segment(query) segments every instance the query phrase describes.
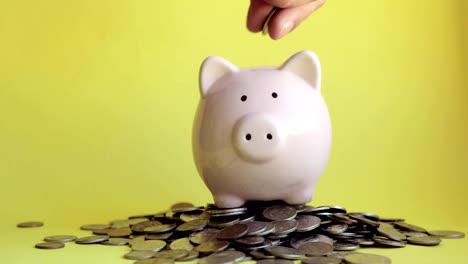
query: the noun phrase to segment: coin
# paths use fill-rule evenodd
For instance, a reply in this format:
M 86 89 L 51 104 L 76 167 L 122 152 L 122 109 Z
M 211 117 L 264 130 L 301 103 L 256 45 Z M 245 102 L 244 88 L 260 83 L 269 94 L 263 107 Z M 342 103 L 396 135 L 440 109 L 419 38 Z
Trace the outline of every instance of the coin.
M 136 243 L 138 242 L 145 241 L 145 236 L 143 235 L 139 236 L 137 236 L 130 239 L 128 244 L 131 246 Z
M 248 226 L 245 224 L 235 224 L 235 225 L 227 227 L 226 227 L 220 231 L 216 234 L 217 239 L 230 240 L 238 239 L 238 238 L 242 237 L 247 234 L 248 230 Z
M 393 225 L 401 229 L 406 230 L 417 232 L 422 232 L 426 233 L 427 232 L 426 229 L 425 229 L 421 227 L 406 223 L 407 222 L 394 222 Z
M 293 220 L 278 220 L 271 222 L 274 224 L 275 228 L 273 235 L 285 235 L 295 231 L 296 230 L 298 225 L 297 221 Z
M 247 235 L 251 236 L 259 234 L 266 230 L 268 222 L 254 221 L 249 221 L 251 222 L 247 222 L 244 224 L 248 226 L 248 230 Z
M 110 239 L 101 243 L 101 244 L 105 245 L 116 246 L 121 246 L 126 245 L 128 244 L 130 240 L 127 238 L 108 238 Z
M 275 231 L 275 227 L 276 228 L 273 222 L 269 222 L 268 224 L 267 222 L 266 228 L 262 231 L 258 233 L 257 233 L 254 235 L 260 236 L 264 236 L 270 234 Z
M 226 217 L 220 217 L 210 218 L 208 224 L 209 226 L 217 228 L 221 228 L 229 226 L 231 226 L 240 222 L 240 220 L 238 217 L 234 216 L 228 216 Z
M 342 260 L 338 258 L 331 257 L 327 257 L 315 256 L 313 257 L 309 257 L 300 261 L 303 264 L 338 264 L 342 263 Z
M 229 246 L 229 242 L 225 241 L 208 241 L 195 247 L 195 250 L 201 253 L 207 253 L 223 251 L 225 249 Z
M 254 236 L 247 236 L 249 237 L 245 237 L 238 239 L 236 239 L 235 242 L 240 244 L 247 245 L 255 245 L 260 244 L 266 241 L 264 237 Z
M 75 241 L 77 238 L 76 236 L 68 235 L 56 235 L 54 236 L 48 236 L 44 238 L 44 241 L 49 242 L 62 242 L 62 243 Z
M 396 247 L 405 247 L 406 245 L 406 243 L 402 241 L 397 241 L 388 239 L 384 237 L 374 237 L 373 240 L 375 242 L 379 245 L 385 246 Z
M 127 237 L 132 234 L 132 229 L 131 229 L 128 227 L 120 227 L 122 228 L 111 229 L 108 233 L 109 237 Z
M 45 242 L 43 243 L 39 243 L 35 245 L 36 248 L 41 249 L 57 249 L 65 247 L 65 244 L 61 242 Z
M 20 228 L 28 228 L 41 227 L 45 224 L 43 222 L 35 221 L 27 221 L 29 222 L 24 222 L 17 224 L 17 227 Z
M 171 264 L 175 263 L 173 259 L 164 259 L 160 258 L 158 259 L 152 258 L 148 258 L 150 259 L 144 259 L 136 261 L 135 264 Z
M 406 236 L 398 231 L 392 227 L 382 226 L 383 225 L 379 226 L 378 231 L 380 234 L 388 238 L 393 240 L 400 241 L 406 240 Z
M 294 207 L 286 205 L 275 205 L 265 209 L 263 212 L 263 216 L 268 219 L 273 221 L 286 220 L 291 220 L 295 218 L 297 214 L 297 213 Z
M 191 251 L 190 251 L 188 255 L 182 258 L 178 259 L 178 261 L 189 261 L 195 259 L 199 256 L 199 253 L 197 251 L 193 250 Z
M 168 232 L 164 233 L 148 234 L 147 233 L 144 237 L 148 240 L 165 240 L 170 238 L 173 234 L 172 232 Z
M 215 253 L 207 257 L 200 259 L 199 264 L 213 264 L 232 263 L 239 262 L 245 258 L 245 254 L 241 252 L 233 250 L 229 250 L 223 252 Z
M 322 256 L 327 254 L 333 251 L 333 246 L 329 244 L 322 242 L 307 242 L 300 245 L 298 249 L 303 252 L 308 256 Z
M 91 244 L 100 243 L 108 240 L 109 238 L 109 236 L 105 235 L 94 235 L 96 236 L 92 236 L 82 237 L 75 240 L 75 243 L 80 244 Z
M 271 246 L 264 249 L 269 253 L 274 256 L 279 257 L 286 259 L 292 259 L 290 260 L 301 259 L 305 257 L 305 256 L 304 252 L 300 249 L 290 248 L 291 247 L 277 246 Z
M 265 259 L 255 262 L 258 264 L 293 264 L 294 262 L 290 260 L 282 259 Z
M 348 226 L 347 224 L 331 224 L 333 225 L 329 225 L 323 228 L 323 230 L 329 233 L 334 234 L 341 234 L 345 232 L 347 230 Z
M 160 224 L 162 225 L 158 225 L 147 227 L 143 230 L 146 233 L 152 233 L 150 234 L 157 233 L 163 233 L 168 232 L 176 228 L 177 225 L 175 224 Z
M 305 232 L 310 231 L 320 226 L 321 220 L 320 218 L 315 216 L 309 215 L 298 215 L 296 218 L 297 223 L 297 227 L 296 231 L 299 232 Z
M 82 230 L 88 230 L 92 231 L 97 230 L 108 229 L 112 226 L 108 225 L 102 224 L 89 224 L 87 225 L 83 225 L 79 228 Z
M 391 264 L 391 260 L 387 257 L 373 254 L 364 254 L 360 253 L 362 254 L 354 254 L 346 255 L 344 259 L 346 263 L 351 264 Z
M 434 231 L 429 231 L 430 236 L 434 236 L 442 238 L 461 238 L 465 237 L 465 234 L 461 232 L 457 231 L 441 230 L 432 230 Z
M 262 32 L 263 36 L 264 35 L 268 34 L 268 31 L 269 23 L 274 14 L 277 12 L 277 8 L 273 8 L 272 10 L 267 17 L 263 25 Z
M 440 238 L 432 236 L 425 236 L 421 237 L 408 237 L 408 243 L 419 245 L 430 246 L 435 246 L 440 244 L 441 242 Z
M 195 244 L 201 244 L 209 241 L 213 241 L 216 240 L 216 236 L 219 231 L 220 230 L 209 228 L 207 228 L 202 231 L 194 233 L 192 233 L 189 237 L 190 242 L 194 243 Z
M 177 260 L 181 258 L 183 258 L 189 255 L 189 251 L 180 249 L 176 249 L 174 250 L 166 250 L 159 252 L 155 254 L 154 258 L 170 259 L 174 259 Z
M 336 241 L 333 246 L 335 251 L 351 251 L 355 250 L 359 248 L 359 244 L 357 243 L 348 242 L 340 241 Z
M 180 249 L 188 251 L 188 252 L 192 250 L 194 247 L 191 243 L 189 239 L 190 238 L 184 237 L 186 238 L 181 238 L 173 241 L 169 246 L 169 248 L 173 250 Z
M 208 221 L 209 220 L 201 219 L 197 219 L 199 220 L 194 220 L 180 225 L 175 229 L 176 231 L 185 232 L 190 231 L 194 231 L 202 229 L 207 225 Z
M 262 250 L 263 251 L 258 250 L 253 250 L 248 253 L 256 259 L 273 259 L 276 257 L 272 255 L 268 255 Z
M 210 216 L 207 212 L 201 211 L 197 211 L 193 212 L 189 212 L 180 214 L 180 219 L 185 222 L 189 222 L 195 220 L 203 220 L 201 219 L 207 220 L 211 217 Z
M 161 222 L 154 220 L 150 221 L 146 221 L 138 223 L 135 224 L 131 226 L 131 229 L 136 232 L 144 232 L 145 229 L 149 227 L 156 226 L 158 226 L 162 224 Z
M 166 242 L 161 240 L 145 240 L 147 241 L 143 241 L 137 242 L 135 243 L 131 246 L 133 250 L 138 251 L 152 251 L 157 252 L 161 250 L 166 246 Z
M 124 258 L 134 260 L 140 260 L 152 258 L 155 254 L 155 252 L 151 251 L 132 251 L 124 255 Z

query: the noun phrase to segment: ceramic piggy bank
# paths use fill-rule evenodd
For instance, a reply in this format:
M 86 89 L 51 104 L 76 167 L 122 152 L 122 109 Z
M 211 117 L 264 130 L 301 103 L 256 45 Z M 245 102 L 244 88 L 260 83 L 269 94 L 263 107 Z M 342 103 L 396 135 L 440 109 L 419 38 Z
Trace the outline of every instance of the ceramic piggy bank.
M 208 57 L 201 66 L 199 80 L 201 99 L 196 113 L 193 130 L 193 153 L 197 169 L 213 196 L 216 206 L 223 208 L 239 207 L 248 201 L 282 200 L 290 204 L 302 204 L 312 200 L 316 183 L 323 172 L 328 161 L 331 145 L 331 122 L 326 104 L 321 94 L 321 67 L 317 56 L 309 51 L 303 51 L 291 56 L 280 68 L 265 68 L 241 69 L 220 57 Z

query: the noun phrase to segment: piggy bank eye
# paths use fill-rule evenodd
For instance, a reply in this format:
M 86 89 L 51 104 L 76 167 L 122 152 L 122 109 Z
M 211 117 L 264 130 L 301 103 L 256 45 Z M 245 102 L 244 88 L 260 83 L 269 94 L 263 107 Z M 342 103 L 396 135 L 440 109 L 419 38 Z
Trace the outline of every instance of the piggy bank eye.
M 241 102 L 242 100 L 243 102 L 247 100 L 247 96 L 245 95 L 244 94 L 241 98 Z
M 275 92 L 273 92 L 272 95 L 273 98 L 277 98 L 278 96 L 279 95 Z

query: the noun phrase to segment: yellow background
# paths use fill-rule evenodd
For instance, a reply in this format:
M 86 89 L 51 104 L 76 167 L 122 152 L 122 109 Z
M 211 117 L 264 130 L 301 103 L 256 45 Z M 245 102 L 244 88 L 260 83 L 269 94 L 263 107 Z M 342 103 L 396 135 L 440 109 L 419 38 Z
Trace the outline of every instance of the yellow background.
M 404 217 L 409 222 L 431 229 L 455 229 L 468 232 L 468 2 L 463 0 L 399 0 L 331 1 L 285 39 L 277 41 L 247 31 L 244 24 L 249 1 L 158 1 L 66 1 L 0 0 L 0 173 L 2 190 L 0 194 L 0 220 L 2 263 L 131 263 L 119 258 L 127 249 L 69 245 L 61 251 L 41 251 L 31 248 L 45 236 L 59 233 L 85 235 L 77 228 L 82 224 L 101 223 L 135 214 L 158 212 L 179 201 L 189 201 L 202 206 L 212 199 L 196 172 L 191 153 L 191 127 L 198 99 L 197 77 L 199 65 L 207 55 L 220 55 L 241 67 L 279 65 L 292 54 L 303 49 L 314 50 L 321 59 L 323 70 L 323 92 L 333 120 L 334 140 L 330 163 L 317 188 L 313 205 L 339 204 L 353 211 L 371 211 L 387 217 Z M 404 249 L 374 251 L 391 257 L 395 263 L 468 263 L 468 239 L 443 242 L 438 248 L 408 247 Z M 41 219 L 47 225 L 40 229 L 16 229 L 16 222 Z

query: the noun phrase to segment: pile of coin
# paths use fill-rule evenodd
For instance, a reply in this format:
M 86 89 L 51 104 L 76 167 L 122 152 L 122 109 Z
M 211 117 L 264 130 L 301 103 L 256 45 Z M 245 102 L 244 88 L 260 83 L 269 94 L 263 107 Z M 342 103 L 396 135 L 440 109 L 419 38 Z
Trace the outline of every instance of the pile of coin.
M 131 216 L 126 219 L 112 221 L 108 224 L 83 225 L 80 229 L 92 231 L 94 235 L 80 238 L 73 236 L 53 236 L 44 238 L 45 243 L 40 243 L 35 246 L 41 249 L 54 249 L 64 247 L 66 241 L 81 244 L 99 244 L 113 246 L 129 246 L 131 250 L 123 258 L 135 260 L 137 264 L 171 263 L 199 259 L 197 263 L 206 264 L 234 263 L 253 259 L 260 263 L 292 263 L 296 259 L 305 264 L 372 263 L 392 263 L 387 257 L 353 252 L 362 247 L 404 247 L 408 244 L 427 246 L 435 246 L 441 243 L 441 238 L 463 238 L 465 233 L 454 231 L 428 231 L 421 227 L 407 223 L 402 218 L 384 218 L 372 213 L 358 212 L 348 212 L 345 208 L 338 206 L 328 206 L 290 205 L 280 201 L 269 202 L 249 202 L 242 207 L 225 209 L 219 208 L 212 204 L 205 206 L 195 206 L 189 203 L 177 203 L 163 213 Z

